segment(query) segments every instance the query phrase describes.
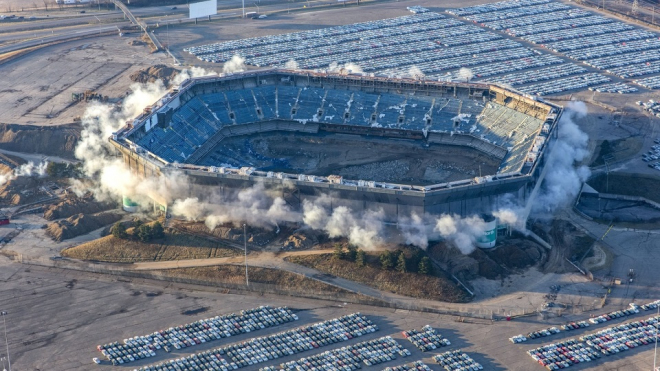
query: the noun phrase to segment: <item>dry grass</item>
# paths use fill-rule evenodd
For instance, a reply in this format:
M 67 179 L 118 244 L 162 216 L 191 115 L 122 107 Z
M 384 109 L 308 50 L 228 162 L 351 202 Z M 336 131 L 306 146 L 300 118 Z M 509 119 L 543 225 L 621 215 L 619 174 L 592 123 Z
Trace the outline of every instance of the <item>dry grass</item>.
M 238 251 L 204 239 L 174 231 L 167 230 L 163 239 L 155 240 L 150 243 L 144 243 L 134 240 L 118 239 L 111 235 L 62 251 L 62 256 L 83 260 L 91 260 L 109 262 L 133 262 L 177 260 L 227 257 L 239 255 Z
M 442 276 L 430 276 L 413 273 L 401 273 L 397 271 L 387 271 L 380 269 L 377 265 L 377 256 L 370 256 L 368 266 L 358 267 L 354 262 L 334 259 L 331 253 L 322 255 L 314 255 L 294 256 L 286 259 L 290 262 L 313 268 L 323 272 L 367 285 L 377 289 L 411 297 L 428 299 L 451 302 L 464 302 L 468 301 L 467 295 L 451 281 Z
M 608 178 L 607 174 L 599 174 L 588 181 L 588 184 L 599 192 L 624 195 L 644 197 L 655 202 L 660 202 L 660 180 L 657 176 L 633 174 L 621 173 L 610 173 Z
M 349 293 L 340 288 L 290 272 L 275 269 L 255 267 L 249 267 L 249 280 L 251 284 L 264 284 L 276 286 L 283 289 L 295 290 L 310 294 L 315 292 L 328 293 Z M 172 269 L 158 272 L 168 276 L 213 282 L 218 282 L 234 284 L 241 284 L 245 282 L 245 273 L 244 266 L 230 265 L 217 266 L 186 268 Z

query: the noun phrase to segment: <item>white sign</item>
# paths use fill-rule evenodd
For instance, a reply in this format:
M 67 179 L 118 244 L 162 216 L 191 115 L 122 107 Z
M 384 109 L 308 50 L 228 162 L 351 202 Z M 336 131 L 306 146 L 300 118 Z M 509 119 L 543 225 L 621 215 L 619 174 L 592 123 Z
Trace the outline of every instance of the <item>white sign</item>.
M 217 0 L 208 0 L 203 2 L 191 3 L 189 5 L 189 11 L 190 9 L 189 18 L 191 19 L 195 18 L 199 18 L 217 14 Z

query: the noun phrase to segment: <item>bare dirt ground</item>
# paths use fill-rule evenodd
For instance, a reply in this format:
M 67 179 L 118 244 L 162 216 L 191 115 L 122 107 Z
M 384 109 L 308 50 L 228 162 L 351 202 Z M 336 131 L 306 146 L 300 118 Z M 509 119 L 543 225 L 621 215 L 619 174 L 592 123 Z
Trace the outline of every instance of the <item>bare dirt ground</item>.
M 13 61 L 0 66 L 0 71 L 3 75 L 3 87 L 0 91 L 0 109 L 3 113 L 0 122 L 39 125 L 59 125 L 73 122 L 74 117 L 80 117 L 88 104 L 72 102 L 72 94 L 92 90 L 109 97 L 111 101 L 117 101 L 123 98 L 133 82 L 128 79 L 129 75 L 139 69 L 162 62 L 164 58 L 164 53 L 150 54 L 147 46 L 129 46 L 130 37 L 107 36 L 87 41 L 75 41 L 39 50 Z
M 459 180 L 479 176 L 480 171 L 484 174 L 494 174 L 497 170 L 499 162 L 473 149 L 435 145 L 425 146 L 422 141 L 387 140 L 340 134 L 330 134 L 308 135 L 289 133 L 267 133 L 248 137 L 235 137 L 225 140 L 212 152 L 203 159 L 201 163 L 211 165 L 229 164 L 235 166 L 247 163 L 262 170 L 293 172 L 303 172 L 307 174 L 326 176 L 332 174 L 341 175 L 347 178 L 417 184 L 431 184 Z

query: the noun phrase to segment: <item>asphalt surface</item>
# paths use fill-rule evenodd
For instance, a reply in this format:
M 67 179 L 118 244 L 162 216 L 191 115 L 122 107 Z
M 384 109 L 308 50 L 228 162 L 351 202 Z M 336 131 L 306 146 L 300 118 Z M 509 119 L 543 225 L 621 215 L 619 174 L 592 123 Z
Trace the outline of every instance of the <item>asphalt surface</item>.
M 7 329 L 12 369 L 54 371 L 130 369 L 216 347 L 243 341 L 255 336 L 264 336 L 294 327 L 317 322 L 360 311 L 374 321 L 380 328 L 378 332 L 342 343 L 245 368 L 252 371 L 264 366 L 269 366 L 382 336 L 391 335 L 404 347 L 414 353 L 412 357 L 402 358 L 377 366 L 365 367 L 364 370 L 377 370 L 422 359 L 434 370 L 441 370 L 429 357 L 448 350 L 462 349 L 488 370 L 541 370 L 524 351 L 552 340 L 548 339 L 513 345 L 507 341 L 508 337 L 549 326 L 547 322 L 530 317 L 507 322 L 469 321 L 457 323 L 456 318 L 441 315 L 288 297 L 237 295 L 220 292 L 212 288 L 170 284 L 154 281 L 129 280 L 117 277 L 12 263 L 0 256 L 0 310 L 7 311 Z M 214 316 L 231 313 L 265 304 L 276 306 L 286 305 L 297 311 L 300 320 L 289 324 L 200 345 L 194 348 L 166 353 L 121 367 L 107 365 L 94 366 L 91 359 L 100 355 L 94 346 Z M 652 361 L 653 347 L 649 346 L 608 358 L 606 365 L 602 360 L 597 363 L 582 364 L 571 368 L 577 370 L 649 370 Z M 451 346 L 422 354 L 401 336 L 400 331 L 419 328 L 429 323 L 452 342 Z M 556 341 L 597 330 L 589 327 L 588 331 L 577 331 L 552 337 Z M 645 318 L 649 313 L 643 313 L 634 319 Z

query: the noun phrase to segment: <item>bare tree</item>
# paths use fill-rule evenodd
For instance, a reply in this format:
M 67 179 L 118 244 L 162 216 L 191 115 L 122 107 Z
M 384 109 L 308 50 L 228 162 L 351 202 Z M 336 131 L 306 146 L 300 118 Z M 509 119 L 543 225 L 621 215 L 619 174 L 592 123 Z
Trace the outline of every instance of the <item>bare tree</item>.
M 43 0 L 44 6 L 45 6 L 45 10 L 48 11 L 48 0 Z
M 33 2 L 32 5 L 35 10 L 38 9 L 38 6 L 36 2 Z

